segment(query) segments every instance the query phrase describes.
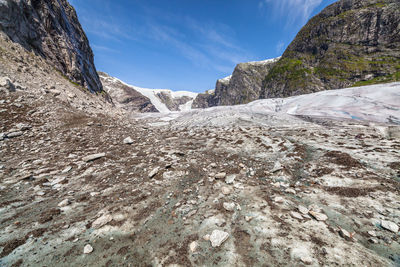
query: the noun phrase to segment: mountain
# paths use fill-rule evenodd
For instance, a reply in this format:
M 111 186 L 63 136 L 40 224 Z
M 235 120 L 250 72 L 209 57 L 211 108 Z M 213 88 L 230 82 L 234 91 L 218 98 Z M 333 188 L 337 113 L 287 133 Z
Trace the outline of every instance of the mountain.
M 105 91 L 111 96 L 113 100 L 118 106 L 130 111 L 139 112 L 157 112 L 166 113 L 174 111 L 185 111 L 190 110 L 193 102 L 197 95 L 197 93 L 182 91 L 174 91 L 166 89 L 150 89 L 129 85 L 116 78 L 112 77 L 106 73 L 102 72 L 99 72 L 99 76 L 103 85 Z
M 333 89 L 396 81 L 400 81 L 400 1 L 396 0 L 341 0 L 324 9 L 321 13 L 311 19 L 301 30 L 291 44 L 287 48 L 282 57 L 264 78 L 261 98 L 283 97 Z
M 93 61 L 93 53 L 91 49 L 87 38 L 79 22 L 74 8 L 65 0 L 45 0 L 41 1 L 35 0 L 30 1 L 24 0 L 2 0 L 0 3 L 0 30 L 8 36 L 11 41 L 18 43 L 28 50 L 33 52 L 49 61 L 53 67 L 69 79 L 93 92 L 102 92 L 102 86 L 96 71 Z
M 257 100 L 247 104 L 189 110 L 195 93 L 147 89 L 131 86 L 104 73 L 100 73 L 104 87 L 114 98 L 115 104 L 105 100 L 106 92 L 93 93 L 67 78 L 56 69 L 56 64 L 42 54 L 31 52 L 0 30 L 0 266 L 265 266 L 399 266 L 400 192 L 400 82 L 327 91 L 286 98 Z M 14 4 L 39 5 L 47 3 L 50 10 L 55 10 L 59 1 L 15 0 Z M 218 81 L 218 92 L 231 85 L 232 77 Z M 26 18 L 18 15 L 13 23 L 18 26 Z M 187 112 L 169 112 L 174 109 L 187 109 Z M 155 109 L 161 112 L 142 114 Z M 2 6 L 11 2 L 0 0 Z M 62 15 L 57 22 L 63 24 Z
M 150 99 L 146 97 L 131 87 L 118 80 L 113 78 L 107 74 L 103 72 L 98 72 L 100 78 L 104 89 L 111 97 L 113 100 L 113 102 L 117 107 L 122 108 L 131 112 L 159 112 L 152 103 Z
M 208 92 L 198 95 L 193 104 L 193 108 L 203 108 L 215 106 L 245 104 L 255 100 L 259 99 L 262 88 L 262 84 L 264 77 L 268 74 L 270 70 L 278 60 L 279 58 L 261 61 L 242 63 L 238 64 L 235 68 L 232 75 L 217 81 L 215 91 Z

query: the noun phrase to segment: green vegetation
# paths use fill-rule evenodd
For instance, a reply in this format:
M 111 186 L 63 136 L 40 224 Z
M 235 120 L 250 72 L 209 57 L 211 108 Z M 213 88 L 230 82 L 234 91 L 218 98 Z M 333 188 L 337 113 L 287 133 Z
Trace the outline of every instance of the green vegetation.
M 354 83 L 352 87 L 357 87 L 370 85 L 383 83 L 387 83 L 391 82 L 400 81 L 400 71 L 396 72 L 391 75 L 376 77 L 370 80 L 365 81 L 361 81 Z
M 287 79 L 293 80 L 297 80 L 304 77 L 307 73 L 310 74 L 312 73 L 311 69 L 305 68 L 303 67 L 303 63 L 300 59 L 295 59 L 285 58 L 277 63 L 271 70 L 268 74 L 265 80 L 269 80 L 277 78 L 284 77 Z

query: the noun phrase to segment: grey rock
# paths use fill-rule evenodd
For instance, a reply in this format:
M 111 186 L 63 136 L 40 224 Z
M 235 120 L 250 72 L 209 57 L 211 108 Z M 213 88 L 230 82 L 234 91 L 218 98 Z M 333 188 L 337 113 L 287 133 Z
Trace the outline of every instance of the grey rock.
M 225 182 L 228 184 L 231 184 L 235 181 L 236 175 L 232 174 L 233 175 L 229 175 L 225 178 Z
M 48 61 L 67 78 L 75 83 L 88 88 L 91 92 L 102 92 L 102 86 L 95 68 L 93 58 L 93 53 L 91 49 L 87 38 L 79 22 L 74 8 L 65 0 L 50 0 L 48 1 L 0 1 L 0 28 L 12 41 L 21 44 L 27 51 L 32 51 L 41 56 Z
M 86 244 L 88 245 L 85 245 L 83 253 L 85 254 L 89 254 L 93 252 L 94 249 L 93 248 L 90 244 Z
M 229 238 L 229 234 L 226 232 L 219 230 L 214 230 L 210 236 L 209 235 L 209 239 L 211 243 L 212 247 L 218 247 Z
M 69 205 L 70 204 L 70 200 L 68 199 L 66 199 L 62 201 L 57 205 L 60 207 L 65 207 Z
M 199 94 L 194 101 L 192 105 L 193 108 L 205 108 L 214 106 L 229 105 L 245 104 L 260 98 L 262 88 L 263 78 L 267 75 L 278 59 L 274 59 L 270 60 L 254 62 L 241 63 L 236 66 L 231 76 L 218 80 L 214 91 L 208 91 L 203 94 Z
M 17 137 L 23 135 L 23 132 L 21 131 L 15 131 L 7 134 L 7 138 L 12 138 Z
M 224 179 L 226 177 L 226 173 L 224 172 L 222 172 L 215 175 L 216 180 L 217 179 Z
M 96 160 L 101 158 L 105 156 L 105 153 L 97 153 L 99 154 L 94 154 L 86 156 L 82 158 L 83 161 L 88 162 Z
M 225 203 L 224 201 L 223 206 L 227 211 L 234 211 L 235 207 L 235 203 L 231 202 L 230 203 L 226 202 Z
M 382 228 L 383 228 L 390 231 L 394 233 L 397 233 L 399 230 L 399 226 L 396 224 L 390 221 L 388 221 L 382 220 L 381 223 Z
M 151 171 L 150 172 L 148 175 L 149 178 L 153 178 L 158 173 L 160 169 L 161 168 L 157 167 L 155 168 Z
M 123 142 L 125 144 L 133 144 L 134 141 L 133 141 L 131 137 L 128 137 L 124 139 Z
M 313 217 L 318 221 L 326 221 L 328 218 L 328 216 L 322 213 L 315 211 L 309 211 L 309 214 Z
M 9 91 L 15 91 L 15 87 L 10 78 L 6 77 L 0 77 L 0 87 L 2 87 L 8 90 Z

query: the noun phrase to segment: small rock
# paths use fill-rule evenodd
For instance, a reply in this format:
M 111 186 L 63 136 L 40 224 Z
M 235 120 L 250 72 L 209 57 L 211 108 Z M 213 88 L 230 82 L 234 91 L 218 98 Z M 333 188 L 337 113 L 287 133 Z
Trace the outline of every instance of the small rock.
M 311 265 L 313 263 L 313 259 L 311 257 L 307 256 L 304 256 L 299 259 L 303 262 L 303 263 L 307 265 Z
M 62 201 L 57 205 L 60 207 L 64 207 L 69 205 L 70 204 L 70 200 L 68 199 L 66 199 Z
M 298 205 L 298 209 L 300 213 L 304 214 L 308 214 L 309 213 L 309 209 L 308 209 L 305 207 L 300 205 L 299 207 Z
M 232 184 L 234 181 L 236 177 L 236 175 L 232 174 L 233 175 L 229 175 L 225 178 L 225 182 L 228 184 Z
M 211 235 L 207 234 L 203 236 L 203 238 L 205 241 L 209 241 L 210 240 L 210 236 Z
M 223 231 L 219 230 L 214 230 L 210 236 L 209 239 L 211 242 L 212 247 L 218 247 L 224 242 L 228 239 L 229 235 L 229 234 Z
M 64 174 L 69 172 L 72 168 L 71 166 L 68 166 L 60 173 Z
M 349 241 L 353 239 L 353 235 L 356 233 L 351 233 L 346 230 L 342 228 L 340 228 L 339 231 L 340 236 L 345 239 Z
M 216 168 L 217 166 L 217 164 L 216 163 L 212 163 L 208 166 L 210 166 L 210 168 Z
M 285 191 L 286 193 L 295 194 L 296 194 L 296 191 L 295 190 L 291 188 L 287 188 Z
M 367 240 L 369 241 L 369 242 L 373 244 L 376 244 L 380 242 L 378 240 L 374 238 L 371 238 Z
M 59 96 L 61 93 L 61 91 L 59 90 L 52 89 L 54 90 L 50 90 L 51 94 L 54 96 Z
M 382 228 L 383 228 L 390 231 L 394 233 L 397 233 L 399 230 L 399 226 L 396 224 L 390 221 L 388 221 L 382 220 L 381 223 Z
M 128 137 L 124 139 L 123 142 L 125 144 L 133 144 L 134 141 L 133 141 L 131 137 Z
M 273 169 L 272 168 L 271 173 L 274 173 L 279 171 L 283 169 L 283 167 L 282 167 L 280 162 L 276 162 Z
M 224 201 L 223 206 L 227 211 L 234 211 L 235 207 L 235 203 L 231 202 L 232 203 L 225 202 Z
M 292 217 L 297 219 L 302 220 L 303 218 L 303 217 L 300 213 L 292 211 L 291 213 L 290 213 Z
M 87 254 L 91 254 L 89 253 L 93 252 L 93 247 L 89 244 L 87 244 L 84 248 L 84 252 L 82 253 Z
M 226 177 L 226 173 L 224 172 L 222 172 L 215 175 L 216 180 L 217 179 L 224 179 Z
M 368 234 L 373 237 L 377 237 L 377 235 L 375 231 L 368 231 Z
M 253 218 L 252 216 L 245 216 L 245 220 L 246 222 L 250 222 Z
M 13 83 L 11 82 L 10 78 L 6 77 L 0 77 L 0 87 L 6 88 L 7 90 L 11 91 L 15 91 L 15 87 Z
M 7 138 L 12 138 L 17 137 L 23 135 L 23 132 L 21 131 L 14 131 L 16 132 L 12 132 L 7 134 Z
M 221 187 L 223 188 L 221 189 L 223 194 L 225 195 L 229 195 L 231 192 L 231 190 L 227 187 L 223 186 L 225 187 Z
M 278 196 L 274 198 L 274 202 L 279 203 L 283 203 L 284 201 L 284 199 L 282 197 Z
M 95 228 L 99 228 L 105 225 L 111 221 L 113 219 L 111 215 L 107 214 L 108 215 L 104 215 L 95 220 L 92 224 L 92 227 Z
M 328 218 L 329 217 L 325 215 L 325 214 L 313 211 L 309 211 L 309 214 L 313 217 L 318 221 L 326 221 Z
M 195 241 L 194 241 L 190 243 L 189 247 L 191 252 L 193 253 L 197 250 L 198 246 L 198 243 Z
M 16 128 L 17 128 L 21 131 L 25 131 L 31 129 L 32 127 L 26 124 L 20 123 L 19 122 L 16 126 Z
M 94 154 L 87 156 L 81 159 L 84 160 L 82 161 L 88 162 L 96 160 L 101 158 L 105 156 L 105 153 L 97 153 L 99 154 Z
M 159 171 L 159 167 L 157 167 L 153 169 L 148 175 L 149 178 L 153 178 Z

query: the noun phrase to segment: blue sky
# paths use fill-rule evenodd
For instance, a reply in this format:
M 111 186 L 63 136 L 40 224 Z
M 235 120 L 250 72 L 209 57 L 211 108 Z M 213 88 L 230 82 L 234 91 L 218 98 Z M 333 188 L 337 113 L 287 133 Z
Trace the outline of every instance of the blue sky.
M 236 64 L 242 62 L 263 60 L 280 56 L 309 18 L 336 0 L 70 0 L 88 37 L 95 56 L 96 68 L 133 85 L 148 88 L 163 88 L 201 92 L 215 87 L 216 80 L 231 74 Z

